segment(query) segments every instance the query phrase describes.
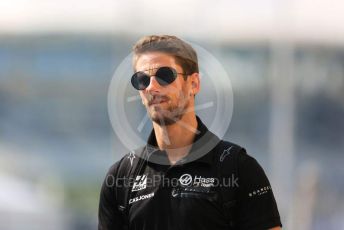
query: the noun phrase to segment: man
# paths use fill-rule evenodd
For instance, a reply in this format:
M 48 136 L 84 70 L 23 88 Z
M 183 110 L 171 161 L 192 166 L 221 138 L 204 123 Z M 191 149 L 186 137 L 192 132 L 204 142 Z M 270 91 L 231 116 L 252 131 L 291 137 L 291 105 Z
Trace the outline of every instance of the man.
M 246 229 L 281 229 L 281 223 L 275 200 L 268 180 L 264 172 L 255 159 L 248 155 L 244 148 L 229 142 L 221 140 L 206 128 L 194 111 L 195 101 L 195 96 L 200 90 L 200 82 L 197 57 L 196 53 L 190 45 L 174 36 L 145 36 L 134 45 L 133 65 L 135 72 L 131 79 L 132 86 L 138 90 L 143 103 L 153 123 L 153 128 L 146 146 L 128 154 L 110 168 L 101 190 L 99 209 L 99 229 L 161 230 L 170 229 L 188 230 L 193 229 L 215 230 Z

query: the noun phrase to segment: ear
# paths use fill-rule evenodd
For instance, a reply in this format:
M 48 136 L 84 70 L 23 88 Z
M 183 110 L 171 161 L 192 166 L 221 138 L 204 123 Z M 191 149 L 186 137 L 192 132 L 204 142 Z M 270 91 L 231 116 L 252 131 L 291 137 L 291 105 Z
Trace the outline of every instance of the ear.
M 200 90 L 200 78 L 199 73 L 193 73 L 193 74 L 189 76 L 191 83 L 190 81 L 191 87 L 191 91 L 193 95 L 196 95 Z

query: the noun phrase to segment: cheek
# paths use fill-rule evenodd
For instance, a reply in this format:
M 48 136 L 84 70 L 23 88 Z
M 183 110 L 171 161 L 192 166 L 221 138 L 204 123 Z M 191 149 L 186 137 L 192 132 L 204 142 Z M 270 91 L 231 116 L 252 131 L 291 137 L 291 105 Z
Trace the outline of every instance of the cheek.
M 180 99 L 185 98 L 186 95 L 184 95 L 188 92 L 187 88 L 188 90 L 187 82 L 185 82 L 183 78 L 179 77 L 173 84 L 172 83 L 170 88 L 169 86 L 168 92 L 172 97 L 172 95 L 176 98 Z
M 186 83 L 183 87 L 181 94 L 183 95 L 180 95 L 184 98 L 189 98 L 191 92 L 190 88 L 191 89 Z
M 179 90 L 180 91 L 173 93 L 175 94 L 170 94 L 170 98 L 174 105 L 175 104 L 181 104 L 185 103 L 185 102 L 187 98 L 187 91 L 186 93 L 185 89 L 183 89 Z
M 147 101 L 146 96 L 145 97 L 144 93 L 141 92 L 139 93 L 141 101 L 143 102 Z

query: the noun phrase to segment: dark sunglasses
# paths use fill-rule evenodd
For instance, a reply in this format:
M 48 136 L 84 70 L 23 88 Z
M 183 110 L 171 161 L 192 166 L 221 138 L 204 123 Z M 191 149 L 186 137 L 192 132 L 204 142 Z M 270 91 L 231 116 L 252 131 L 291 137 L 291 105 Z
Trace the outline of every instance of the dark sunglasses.
M 177 78 L 178 74 L 180 74 L 184 76 L 188 74 L 180 73 L 178 73 L 174 68 L 170 67 L 159 67 L 161 68 L 157 68 L 155 75 L 150 75 L 146 74 L 145 72 L 141 71 L 134 73 L 131 79 L 131 82 L 134 88 L 138 90 L 143 90 L 147 88 L 150 83 L 150 79 L 152 76 L 156 76 L 155 77 L 157 81 L 161 86 L 165 86 L 170 84 Z

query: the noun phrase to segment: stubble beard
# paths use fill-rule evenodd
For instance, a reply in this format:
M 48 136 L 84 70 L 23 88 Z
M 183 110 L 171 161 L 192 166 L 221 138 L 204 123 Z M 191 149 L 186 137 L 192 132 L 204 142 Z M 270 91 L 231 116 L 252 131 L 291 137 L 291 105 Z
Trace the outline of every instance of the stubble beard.
M 190 103 L 189 99 L 186 99 L 182 98 L 183 104 L 179 103 L 176 105 L 172 105 L 170 104 L 167 108 L 163 108 L 159 106 L 154 107 L 150 108 L 146 108 L 148 109 L 151 120 L 161 126 L 167 126 L 172 125 L 180 121 L 185 114 L 188 108 Z

